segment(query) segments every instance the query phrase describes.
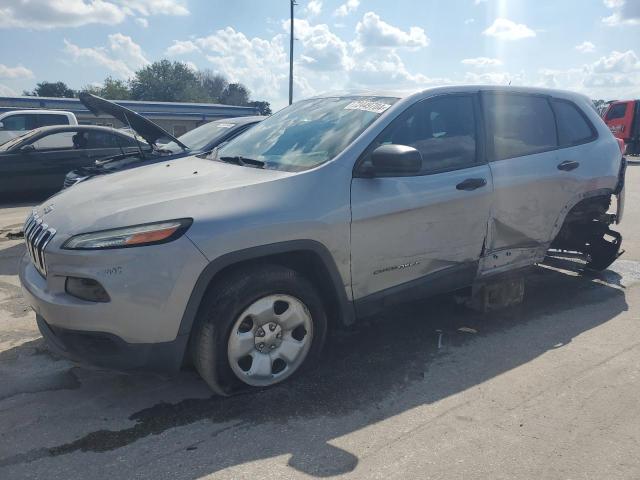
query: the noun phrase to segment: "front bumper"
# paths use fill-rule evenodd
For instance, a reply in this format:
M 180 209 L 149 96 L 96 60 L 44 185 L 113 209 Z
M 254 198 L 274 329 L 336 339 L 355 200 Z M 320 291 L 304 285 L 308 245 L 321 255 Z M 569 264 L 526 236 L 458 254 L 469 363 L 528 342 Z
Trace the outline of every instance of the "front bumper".
M 104 367 L 120 369 L 141 368 L 172 370 L 180 366 L 188 338 L 188 332 L 179 333 L 180 323 L 193 288 L 207 261 L 189 240 L 184 236 L 168 244 L 135 248 L 84 252 L 65 251 L 57 248 L 47 248 L 47 277 L 43 277 L 35 268 L 27 254 L 20 260 L 19 274 L 24 296 L 36 313 L 41 332 L 57 352 L 76 361 L 82 361 Z M 88 278 L 100 281 L 112 300 L 103 303 L 84 301 L 65 292 L 65 281 L 68 276 Z
M 179 336 L 172 342 L 131 344 L 114 335 L 103 332 L 76 331 L 50 326 L 42 316 L 36 315 L 37 325 L 49 348 L 56 354 L 78 363 L 104 368 L 124 371 L 139 370 L 158 372 L 174 372 L 179 370 L 182 364 L 189 336 Z

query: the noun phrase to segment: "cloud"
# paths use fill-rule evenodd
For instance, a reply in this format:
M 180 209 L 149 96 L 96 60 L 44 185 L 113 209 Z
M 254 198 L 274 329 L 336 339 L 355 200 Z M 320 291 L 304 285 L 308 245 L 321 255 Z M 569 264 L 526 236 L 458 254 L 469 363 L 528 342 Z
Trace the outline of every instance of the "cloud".
M 425 47 L 430 44 L 430 40 L 423 29 L 419 27 L 413 26 L 406 31 L 391 25 L 382 20 L 379 15 L 372 12 L 367 12 L 359 22 L 356 27 L 356 37 L 354 44 L 357 50 L 361 50 L 368 47 L 387 47 L 396 48 L 405 47 L 416 48 Z
M 523 72 L 515 74 L 506 72 L 485 72 L 481 73 L 473 72 L 466 72 L 463 79 L 464 83 L 472 84 L 507 85 L 522 85 L 526 84 Z
M 7 78 L 11 79 L 24 78 L 33 78 L 34 74 L 31 70 L 21 65 L 14 67 L 9 67 L 3 64 L 0 64 L 0 78 Z
M 173 45 L 167 48 L 165 54 L 171 56 L 176 56 L 190 53 L 195 52 L 200 50 L 198 46 L 193 42 L 189 40 L 186 41 L 174 40 Z
M 333 70 L 348 69 L 350 65 L 350 60 L 347 43 L 329 30 L 329 26 L 325 24 L 312 25 L 306 19 L 296 19 L 295 24 L 295 35 L 303 49 L 304 54 L 300 58 L 302 63 L 307 67 L 313 70 Z M 285 31 L 289 31 L 291 21 L 287 20 L 282 22 L 282 26 Z
M 142 17 L 137 17 L 139 18 L 135 18 L 135 22 L 143 28 L 148 28 L 149 24 L 148 20 L 147 19 Z
M 139 14 L 145 16 L 158 15 L 158 14 L 174 16 L 184 16 L 190 13 L 183 1 L 179 0 L 114 0 L 117 4 L 121 5 L 124 11 L 128 14 L 132 15 Z
M 536 33 L 529 27 L 523 24 L 518 24 L 506 18 L 496 18 L 492 25 L 483 31 L 484 35 L 508 41 L 521 39 L 535 37 Z
M 344 17 L 355 11 L 360 5 L 360 0 L 348 0 L 343 4 L 341 5 L 333 12 L 334 16 Z
M 542 79 L 538 84 L 542 86 L 567 89 L 584 93 L 594 98 L 614 99 L 619 98 L 635 98 L 640 87 L 640 61 L 635 51 L 629 50 L 623 52 L 613 51 L 591 63 L 562 70 L 540 69 L 538 73 Z
M 16 96 L 17 92 L 6 85 L 0 84 L 0 96 Z
M 319 0 L 310 0 L 305 9 L 305 13 L 306 12 L 308 16 L 313 16 L 317 15 L 321 13 L 323 3 Z
M 603 0 L 606 7 L 613 10 L 612 15 L 602 18 L 602 21 L 605 25 L 613 27 L 623 25 L 640 25 L 640 1 L 636 0 Z
M 280 34 L 276 35 L 270 40 L 257 37 L 251 38 L 229 26 L 208 36 L 194 39 L 193 43 L 204 53 L 207 59 L 215 69 L 224 75 L 232 82 L 242 82 L 250 89 L 254 98 L 266 99 L 273 102 L 281 101 L 286 98 L 288 83 L 288 51 L 285 47 L 287 36 Z
M 150 63 L 146 58 L 140 46 L 134 42 L 131 38 L 120 33 L 116 33 L 108 36 L 108 47 L 83 48 L 64 39 L 65 46 L 64 51 L 70 55 L 76 62 L 86 60 L 103 67 L 126 79 L 134 75 L 134 71 Z
M 469 65 L 480 68 L 493 67 L 500 66 L 504 63 L 499 59 L 495 58 L 481 57 L 474 58 L 462 59 L 461 64 Z
M 580 44 L 576 45 L 575 48 L 578 51 L 582 53 L 590 53 L 595 51 L 595 46 L 592 42 L 588 41 L 585 41 Z
M 147 16 L 159 14 L 174 15 L 185 15 L 189 13 L 180 0 L 23 0 L 0 0 L 0 28 L 23 28 L 35 30 L 76 27 L 92 24 L 99 24 L 114 25 L 122 23 L 129 16 Z
M 624 52 L 613 51 L 609 56 L 602 57 L 591 66 L 594 73 L 628 73 L 636 71 L 640 71 L 640 62 L 636 54 L 633 50 L 628 50 Z
M 475 19 L 473 18 L 467 18 L 469 19 L 465 19 L 464 22 L 465 25 L 471 24 L 475 22 Z

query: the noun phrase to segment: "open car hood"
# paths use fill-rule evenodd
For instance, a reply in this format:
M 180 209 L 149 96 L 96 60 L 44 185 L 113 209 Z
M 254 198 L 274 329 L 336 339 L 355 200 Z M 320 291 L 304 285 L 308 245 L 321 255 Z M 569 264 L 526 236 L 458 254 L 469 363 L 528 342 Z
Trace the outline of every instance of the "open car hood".
M 81 103 L 95 115 L 106 114 L 114 117 L 124 124 L 130 126 L 139 135 L 143 138 L 151 145 L 155 145 L 158 139 L 163 138 L 167 138 L 174 142 L 186 150 L 189 149 L 184 144 L 153 122 L 137 113 L 127 108 L 110 101 L 86 92 L 83 92 L 78 95 Z

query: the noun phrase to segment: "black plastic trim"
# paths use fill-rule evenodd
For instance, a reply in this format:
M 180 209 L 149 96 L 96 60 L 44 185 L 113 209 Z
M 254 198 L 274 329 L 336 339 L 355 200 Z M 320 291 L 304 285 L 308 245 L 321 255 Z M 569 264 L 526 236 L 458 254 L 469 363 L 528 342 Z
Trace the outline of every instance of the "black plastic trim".
M 186 344 L 186 338 L 178 337 L 175 341 L 156 343 L 128 343 L 119 337 L 109 333 L 72 330 L 49 325 L 43 317 L 37 314 L 36 319 L 39 330 L 50 348 L 55 353 L 78 363 L 122 371 L 128 371 L 137 370 L 168 373 L 176 372 L 180 369 Z
M 249 248 L 226 254 L 210 262 L 205 268 L 197 280 L 186 307 L 180 325 L 178 335 L 189 336 L 198 312 L 199 307 L 210 284 L 215 275 L 227 267 L 250 260 L 257 260 L 274 255 L 298 252 L 311 252 L 317 255 L 323 263 L 332 280 L 332 287 L 338 302 L 338 310 L 340 314 L 340 320 L 343 325 L 352 325 L 355 320 L 355 313 L 352 302 L 348 300 L 344 283 L 330 252 L 323 244 L 314 240 L 293 240 Z
M 479 262 L 475 261 L 459 264 L 399 285 L 394 286 L 355 300 L 355 307 L 358 317 L 370 316 L 389 306 L 400 303 L 405 303 L 427 298 L 432 296 L 451 292 L 472 285 L 477 275 Z

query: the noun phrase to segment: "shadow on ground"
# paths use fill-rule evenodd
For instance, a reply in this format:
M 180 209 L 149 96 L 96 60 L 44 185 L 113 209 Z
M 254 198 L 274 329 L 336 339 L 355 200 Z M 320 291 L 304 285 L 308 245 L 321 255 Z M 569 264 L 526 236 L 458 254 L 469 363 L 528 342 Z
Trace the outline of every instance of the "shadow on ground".
M 162 434 L 165 441 L 181 427 L 203 421 L 211 422 L 209 438 L 215 437 L 215 452 L 209 444 L 193 443 L 183 448 L 191 454 L 172 478 L 193 479 L 236 465 L 284 454 L 291 454 L 289 465 L 312 476 L 325 477 L 351 471 L 358 465 L 357 457 L 330 444 L 332 440 L 421 405 L 430 404 L 479 384 L 528 362 L 551 349 L 560 348 L 582 333 L 606 322 L 627 309 L 624 289 L 607 283 L 607 277 L 577 276 L 546 267 L 537 267 L 528 279 L 525 300 L 521 306 L 488 315 L 472 312 L 456 304 L 450 296 L 401 307 L 361 323 L 352 330 L 334 335 L 329 342 L 321 366 L 297 379 L 272 389 L 230 398 L 204 397 L 204 386 L 191 371 L 169 381 L 100 372 L 99 381 L 91 380 L 93 374 L 85 372 L 80 388 L 71 381 L 69 394 L 78 405 L 88 405 L 100 417 L 103 407 L 117 402 L 136 411 L 127 418 L 135 424 L 124 428 L 89 430 L 69 442 L 15 452 L 0 459 L 0 473 L 3 466 L 11 472 L 27 472 L 29 462 L 45 458 L 63 457 L 74 452 L 108 452 L 124 448 L 145 437 Z M 194 397 L 137 408 L 147 402 L 148 390 L 191 391 Z M 307 421 L 302 434 L 260 435 L 261 429 L 270 424 L 285 432 L 289 422 L 308 419 L 321 421 Z M 593 308 L 589 315 L 572 315 L 569 309 L 607 301 L 607 309 Z M 237 436 L 256 431 L 250 446 L 238 445 Z M 47 423 L 43 421 L 32 433 L 33 438 L 46 437 Z M 127 462 L 127 449 L 118 451 L 119 462 Z M 93 455 L 92 462 L 105 458 L 105 465 L 113 459 Z M 17 352 L 0 353 L 0 362 Z M 74 412 L 68 411 L 60 414 L 74 419 Z M 83 412 L 81 418 L 90 417 L 93 412 Z M 442 348 L 437 348 L 440 332 Z

